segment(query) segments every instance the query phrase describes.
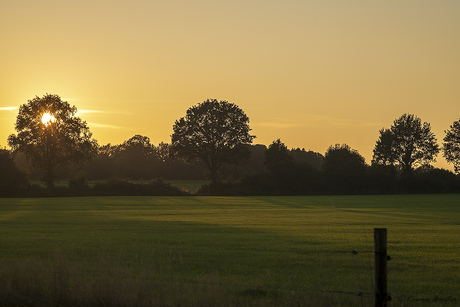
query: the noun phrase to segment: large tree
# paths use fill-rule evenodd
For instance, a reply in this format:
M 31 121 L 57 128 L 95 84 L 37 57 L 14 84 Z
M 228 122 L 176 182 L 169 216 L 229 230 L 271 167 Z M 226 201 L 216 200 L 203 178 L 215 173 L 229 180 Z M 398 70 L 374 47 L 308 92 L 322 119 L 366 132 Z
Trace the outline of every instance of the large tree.
M 439 152 L 439 147 L 434 134 L 431 130 L 430 124 L 426 122 L 422 124 L 421 119 L 412 114 L 404 114 L 399 118 L 393 121 L 393 125 L 388 129 L 381 129 L 379 138 L 376 143 L 373 153 L 372 164 L 389 165 L 396 165 L 406 172 L 410 172 L 414 167 L 428 164 L 435 161 L 436 156 Z
M 96 141 L 91 138 L 91 134 L 86 122 L 76 116 L 77 108 L 62 100 L 58 95 L 47 94 L 40 98 L 37 96 L 20 107 L 15 126 L 18 135 L 13 134 L 8 137 L 8 143 L 12 148 L 14 152 L 24 152 L 32 162 L 34 166 L 44 173 L 43 176 L 48 188 L 54 187 L 55 174 L 57 167 L 67 165 L 85 160 L 91 157 L 96 148 Z
M 460 172 L 460 119 L 453 123 L 450 127 L 450 129 L 445 131 L 446 135 L 443 140 L 444 141 L 443 146 L 443 155 L 449 163 L 453 163 L 456 174 Z
M 177 156 L 189 159 L 199 158 L 204 162 L 209 171 L 212 182 L 216 183 L 219 169 L 223 163 L 235 163 L 240 159 L 248 156 L 249 151 L 246 145 L 251 143 L 255 136 L 250 135 L 249 119 L 243 111 L 237 105 L 224 101 L 218 101 L 215 99 L 210 99 L 191 107 L 187 110 L 186 115 L 175 122 L 172 136 L 171 149 Z

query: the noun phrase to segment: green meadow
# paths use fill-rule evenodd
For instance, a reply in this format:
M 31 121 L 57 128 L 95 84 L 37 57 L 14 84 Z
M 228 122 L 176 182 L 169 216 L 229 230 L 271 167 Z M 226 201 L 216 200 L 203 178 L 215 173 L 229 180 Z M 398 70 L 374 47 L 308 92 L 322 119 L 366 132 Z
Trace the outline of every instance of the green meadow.
M 373 228 L 388 228 L 388 288 L 392 297 L 391 306 L 443 306 L 460 304 L 460 250 L 460 195 L 452 195 L 321 196 L 289 197 L 116 197 L 0 199 L 0 306 L 216 306 L 374 306 L 374 277 Z

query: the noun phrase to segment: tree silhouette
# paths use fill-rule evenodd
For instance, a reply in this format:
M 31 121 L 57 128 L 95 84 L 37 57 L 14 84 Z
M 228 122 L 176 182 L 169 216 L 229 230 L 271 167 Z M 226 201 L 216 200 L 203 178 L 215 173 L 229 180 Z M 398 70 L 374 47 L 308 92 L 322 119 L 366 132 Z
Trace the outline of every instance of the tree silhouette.
M 443 155 L 449 163 L 453 163 L 456 174 L 460 172 L 460 119 L 453 123 L 450 127 L 450 129 L 445 131 L 446 135 L 443 140 L 444 141 L 443 146 Z
M 312 150 L 306 151 L 305 149 L 295 148 L 297 149 L 292 149 L 290 150 L 290 154 L 292 157 L 294 162 L 297 163 L 308 165 L 319 170 L 321 167 L 323 163 L 324 157 L 322 154 L 316 152 L 310 151 Z
M 411 171 L 414 167 L 428 164 L 434 161 L 439 152 L 439 148 L 434 134 L 431 130 L 430 124 L 426 122 L 422 124 L 420 119 L 412 114 L 403 114 L 400 118 L 396 119 L 390 129 L 381 129 L 379 138 L 376 143 L 373 153 L 372 164 L 391 165 L 398 165 L 406 173 Z
M 364 157 L 359 154 L 360 153 L 346 144 L 341 145 L 337 144 L 334 146 L 330 146 L 325 154 L 323 164 L 323 169 L 325 173 L 328 188 L 335 193 L 346 194 L 355 193 L 363 188 L 366 172 L 366 165 Z
M 247 158 L 249 154 L 248 148 L 244 145 L 252 143 L 255 136 L 250 135 L 249 119 L 246 115 L 237 105 L 224 101 L 218 101 L 215 99 L 209 99 L 201 103 L 188 109 L 185 116 L 176 121 L 173 127 L 173 133 L 171 137 L 171 150 L 179 157 L 183 157 L 189 159 L 199 158 L 204 162 L 210 174 L 210 178 L 214 184 L 217 182 L 218 171 L 223 163 L 234 163 L 243 158 Z
M 268 148 L 265 152 L 265 156 L 264 163 L 268 171 L 273 175 L 277 177 L 283 177 L 287 176 L 292 169 L 293 165 L 293 158 L 289 155 L 289 151 L 286 145 L 282 143 L 279 138 L 271 143 Z
M 8 150 L 4 149 L 0 149 L 0 197 L 16 196 L 20 194 L 29 184 L 25 174 L 18 169 L 15 163 L 11 154 Z
M 12 148 L 14 152 L 24 152 L 32 162 L 35 167 L 44 172 L 44 180 L 49 188 L 54 187 L 55 173 L 56 167 L 85 160 L 91 157 L 96 148 L 96 141 L 90 138 L 92 136 L 86 123 L 76 116 L 77 110 L 76 106 L 70 106 L 68 102 L 62 100 L 58 95 L 46 94 L 41 98 L 37 96 L 26 104 L 20 106 L 15 128 L 18 133 L 17 135 L 13 134 L 8 137 L 8 143 Z
M 155 146 L 150 141 L 149 137 L 140 135 L 136 135 L 118 146 L 113 157 L 117 166 L 118 174 L 119 175 L 125 178 L 138 179 L 151 179 L 153 175 L 154 164 L 158 159 L 155 152 Z

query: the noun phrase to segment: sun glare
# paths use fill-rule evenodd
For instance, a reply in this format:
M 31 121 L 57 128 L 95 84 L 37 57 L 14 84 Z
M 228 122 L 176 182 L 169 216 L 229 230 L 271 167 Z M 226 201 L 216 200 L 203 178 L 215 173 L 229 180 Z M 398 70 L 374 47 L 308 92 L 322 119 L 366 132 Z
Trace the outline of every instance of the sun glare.
M 41 121 L 45 126 L 47 126 L 56 121 L 56 119 L 52 114 L 48 113 L 44 113 L 42 116 Z

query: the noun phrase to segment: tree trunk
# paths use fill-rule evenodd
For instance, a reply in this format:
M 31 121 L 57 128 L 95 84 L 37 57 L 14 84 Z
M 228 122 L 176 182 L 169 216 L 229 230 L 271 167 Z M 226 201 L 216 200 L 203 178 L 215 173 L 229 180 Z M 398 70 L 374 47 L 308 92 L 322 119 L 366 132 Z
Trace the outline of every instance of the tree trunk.
M 403 171 L 407 174 L 411 173 L 412 171 L 412 164 L 410 163 L 404 163 L 403 166 Z
M 402 159 L 403 165 L 403 171 L 406 173 L 410 173 L 412 170 L 412 162 L 413 164 L 412 154 L 413 150 L 411 149 L 407 149 L 404 154 Z

